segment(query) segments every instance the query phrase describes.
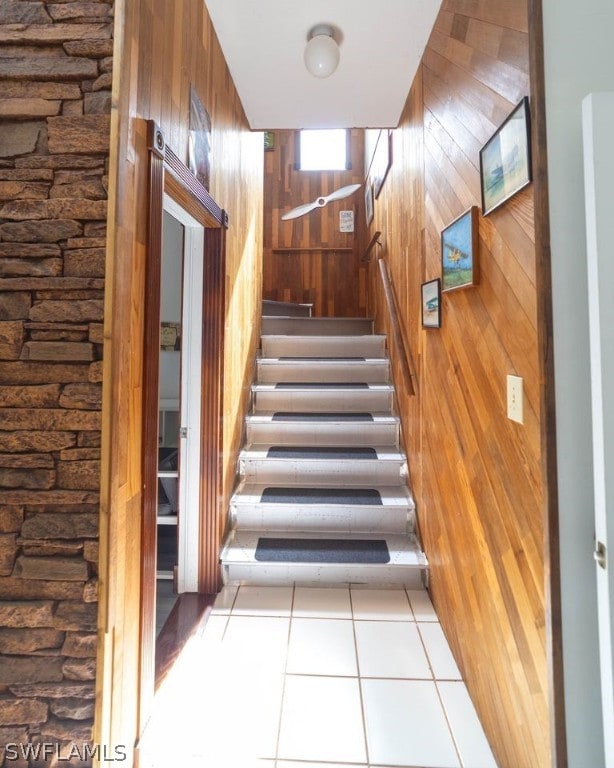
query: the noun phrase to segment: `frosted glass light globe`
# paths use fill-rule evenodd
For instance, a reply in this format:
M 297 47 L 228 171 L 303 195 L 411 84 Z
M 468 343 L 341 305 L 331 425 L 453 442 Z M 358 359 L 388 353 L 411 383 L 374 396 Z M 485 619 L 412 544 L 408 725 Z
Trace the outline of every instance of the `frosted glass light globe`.
M 305 65 L 308 71 L 314 76 L 320 78 L 326 78 L 333 74 L 338 65 L 340 56 L 339 48 L 332 35 L 332 28 L 325 26 L 320 26 L 314 28 L 310 34 L 310 38 L 306 46 L 304 54 Z

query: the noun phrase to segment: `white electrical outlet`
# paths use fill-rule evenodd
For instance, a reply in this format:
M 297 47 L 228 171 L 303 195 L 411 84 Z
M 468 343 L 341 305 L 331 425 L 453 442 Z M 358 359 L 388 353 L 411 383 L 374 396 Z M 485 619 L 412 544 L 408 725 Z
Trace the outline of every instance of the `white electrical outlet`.
M 523 379 L 517 376 L 507 375 L 507 417 L 512 420 L 522 424 L 524 422 L 523 405 Z

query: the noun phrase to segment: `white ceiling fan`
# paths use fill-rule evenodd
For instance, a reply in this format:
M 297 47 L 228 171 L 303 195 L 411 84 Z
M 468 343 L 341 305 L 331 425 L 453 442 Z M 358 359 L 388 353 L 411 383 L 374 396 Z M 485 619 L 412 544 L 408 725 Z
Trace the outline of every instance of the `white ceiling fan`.
M 301 205 L 282 215 L 281 219 L 286 220 L 295 219 L 308 213 L 317 208 L 321 208 L 327 205 L 327 203 L 343 199 L 351 195 L 360 188 L 361 184 L 352 184 L 338 189 L 328 195 L 319 197 L 314 201 L 310 203 Z

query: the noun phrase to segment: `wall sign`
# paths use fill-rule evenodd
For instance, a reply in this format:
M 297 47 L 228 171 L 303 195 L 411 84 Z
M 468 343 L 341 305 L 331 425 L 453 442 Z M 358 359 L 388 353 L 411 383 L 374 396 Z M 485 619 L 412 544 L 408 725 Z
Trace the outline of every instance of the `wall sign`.
M 340 211 L 339 215 L 340 229 L 339 231 L 342 232 L 350 233 L 354 232 L 354 210 L 347 210 L 345 211 Z

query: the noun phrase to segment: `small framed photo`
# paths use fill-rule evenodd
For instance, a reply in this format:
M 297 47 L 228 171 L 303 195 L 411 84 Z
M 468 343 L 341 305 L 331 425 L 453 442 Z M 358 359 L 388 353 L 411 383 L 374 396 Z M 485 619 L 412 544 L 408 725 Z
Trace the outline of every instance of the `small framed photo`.
M 373 181 L 373 189 L 374 199 L 378 198 L 387 175 L 392 165 L 392 131 L 387 129 L 381 131 L 376 145 L 370 169 L 370 175 Z
M 369 227 L 374 217 L 374 209 L 373 188 L 369 178 L 365 184 L 365 188 L 364 192 L 365 196 L 365 209 L 366 223 Z
M 442 292 L 477 285 L 479 280 L 478 247 L 478 206 L 472 206 L 446 227 L 441 234 L 442 280 Z
M 441 280 L 438 278 L 421 284 L 422 328 L 441 328 Z
M 479 156 L 483 216 L 489 214 L 530 183 L 532 179 L 531 164 L 530 124 L 529 101 L 528 97 L 524 97 L 480 151 Z
M 275 132 L 268 130 L 270 131 L 264 131 L 264 151 L 273 151 L 275 148 Z
M 190 94 L 189 132 L 188 141 L 188 166 L 193 174 L 197 177 L 201 184 L 208 190 L 210 185 L 211 141 L 211 135 L 212 129 L 210 116 L 192 85 L 190 85 Z

